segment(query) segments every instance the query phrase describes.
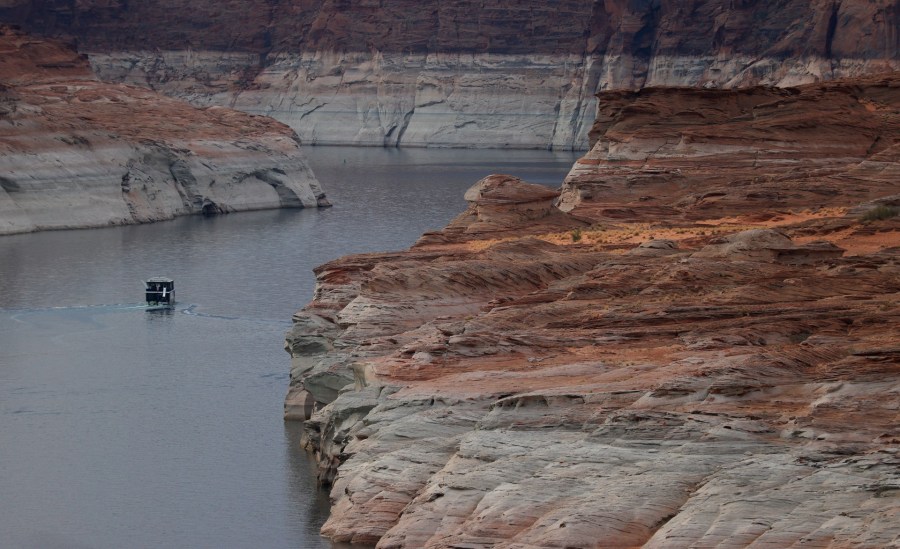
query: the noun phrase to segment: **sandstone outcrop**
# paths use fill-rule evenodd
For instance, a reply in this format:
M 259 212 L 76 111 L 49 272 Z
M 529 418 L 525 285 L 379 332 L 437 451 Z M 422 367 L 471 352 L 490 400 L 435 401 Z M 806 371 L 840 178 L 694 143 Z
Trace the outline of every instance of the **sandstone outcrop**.
M 900 145 L 894 136 L 898 133 L 897 106 L 898 72 L 877 76 L 792 88 L 755 87 L 736 91 L 651 88 L 633 92 L 605 92 L 600 95 L 601 107 L 591 132 L 593 148 L 574 167 L 566 179 L 559 205 L 561 209 L 594 218 L 677 216 L 687 220 L 710 217 L 711 212 L 727 210 L 764 215 L 766 206 L 775 202 L 783 209 L 853 204 L 896 193 L 900 168 Z
M 327 205 L 325 196 L 302 155 L 295 135 L 288 127 L 273 120 L 219 107 L 201 109 L 143 88 L 100 82 L 93 77 L 86 57 L 59 43 L 35 39 L 8 28 L 0 28 L 0 234 L 49 229 L 88 227 L 156 221 L 180 215 L 284 207 L 313 207 Z
M 315 300 L 296 315 L 285 345 L 294 362 L 287 415 L 305 422 L 305 445 L 314 452 L 335 507 L 322 533 L 337 540 L 376 544 L 380 548 L 461 547 L 891 547 L 900 543 L 900 198 L 897 149 L 900 138 L 900 80 L 894 75 L 853 83 L 843 82 L 792 89 L 727 91 L 651 90 L 616 94 L 595 125 L 595 147 L 572 170 L 556 208 L 549 193 L 504 175 L 488 177 L 468 191 L 469 209 L 443 231 L 427 235 L 406 252 L 349 256 L 320 266 Z
M 30 31 L 78 39 L 80 51 L 89 53 L 93 67 L 103 79 L 143 85 L 200 105 L 220 105 L 271 116 L 291 126 L 305 143 L 328 144 L 585 149 L 597 106 L 596 91 L 665 86 L 732 88 L 759 84 L 789 86 L 900 68 L 900 11 L 895 0 L 788 0 L 779 2 L 699 0 L 641 0 L 485 1 L 443 0 L 375 2 L 367 0 L 313 2 L 301 0 L 274 3 L 264 0 L 209 2 L 170 0 L 143 3 L 103 0 L 6 0 L 0 4 L 0 20 L 22 24 Z

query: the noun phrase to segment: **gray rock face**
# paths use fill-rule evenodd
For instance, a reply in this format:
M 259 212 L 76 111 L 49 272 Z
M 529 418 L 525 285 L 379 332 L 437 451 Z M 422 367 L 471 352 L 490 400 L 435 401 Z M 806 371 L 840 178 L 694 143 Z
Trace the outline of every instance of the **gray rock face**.
M 91 64 L 102 79 L 151 86 L 156 90 L 201 105 L 226 105 L 249 113 L 270 116 L 292 127 L 303 143 L 333 145 L 541 149 L 580 150 L 588 149 L 589 134 L 598 106 L 595 94 L 606 89 L 629 89 L 653 86 L 681 86 L 734 87 L 760 84 L 786 86 L 832 78 L 900 68 L 900 61 L 845 61 L 832 71 L 829 60 L 811 58 L 794 60 L 678 55 L 661 55 L 644 68 L 644 74 L 635 76 L 639 62 L 626 54 L 612 56 L 558 55 L 453 54 L 405 55 L 389 52 L 328 52 L 284 53 L 268 59 L 250 89 L 237 91 L 205 85 L 207 80 L 229 80 L 234 73 L 224 68 L 233 63 L 232 53 L 164 51 L 91 52 Z
M 91 62 L 97 74 L 105 80 L 151 86 L 165 94 L 182 98 L 201 106 L 217 104 L 272 117 L 293 127 L 304 144 L 376 146 L 534 148 L 578 149 L 587 147 L 587 135 L 596 111 L 595 83 L 585 81 L 582 55 L 408 54 L 389 52 L 287 52 L 266 58 L 266 67 L 255 76 L 252 88 L 238 91 L 208 85 L 209 80 L 226 81 L 234 77 L 236 61 L 256 63 L 260 60 L 208 51 L 192 52 L 127 51 L 123 52 L 91 52 Z
M 50 131 L 4 140 L 10 148 L 0 158 L 0 167 L 5 183 L 0 193 L 0 234 L 38 230 L 92 227 L 157 221 L 190 214 L 214 214 L 248 210 L 287 207 L 317 207 L 325 195 L 295 144 L 288 137 L 271 148 L 219 139 L 185 142 L 128 142 L 88 128 L 77 132 L 91 145 L 65 144 L 66 134 Z

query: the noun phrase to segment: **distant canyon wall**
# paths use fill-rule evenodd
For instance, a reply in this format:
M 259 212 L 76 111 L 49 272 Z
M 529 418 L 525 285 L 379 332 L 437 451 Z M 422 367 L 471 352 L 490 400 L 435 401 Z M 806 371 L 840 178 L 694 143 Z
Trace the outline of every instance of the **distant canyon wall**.
M 598 91 L 663 86 L 730 88 L 760 84 L 786 86 L 900 69 L 900 8 L 895 0 L 762 1 L 566 0 L 558 2 L 461 1 L 387 2 L 377 0 L 196 2 L 169 0 L 139 4 L 125 0 L 0 0 L 0 20 L 16 22 L 35 32 L 75 39 L 81 51 L 88 52 L 95 72 L 105 80 L 143 85 L 201 106 L 224 105 L 255 114 L 266 114 L 291 126 L 305 144 L 585 149 L 596 112 Z
M 308 165 L 290 128 L 273 120 L 219 107 L 202 109 L 144 88 L 100 82 L 93 77 L 86 57 L 55 42 L 35 39 L 18 31 L 0 27 L 0 235 L 51 229 L 84 228 L 158 221 L 182 215 L 284 207 L 312 207 L 328 205 L 324 194 Z
M 197 105 L 225 105 L 245 112 L 270 116 L 292 127 L 304 144 L 378 146 L 534 148 L 582 149 L 595 115 L 594 85 L 584 81 L 583 58 L 573 55 L 516 56 L 495 54 L 405 54 L 390 52 L 331 52 L 284 53 L 268 57 L 266 65 L 245 88 L 233 85 L 248 64 L 258 62 L 244 54 L 173 51 L 159 53 L 142 51 L 90 54 L 94 70 L 103 80 L 149 85 L 165 94 L 186 99 Z

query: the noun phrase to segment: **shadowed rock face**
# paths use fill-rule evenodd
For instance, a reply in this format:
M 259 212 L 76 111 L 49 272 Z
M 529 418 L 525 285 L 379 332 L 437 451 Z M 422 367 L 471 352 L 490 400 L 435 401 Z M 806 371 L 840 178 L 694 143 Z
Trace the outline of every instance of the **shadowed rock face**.
M 293 0 L 275 3 L 265 0 L 226 0 L 213 3 L 182 0 L 160 0 L 152 3 L 121 0 L 5 0 L 0 6 L 0 17 L 46 34 L 74 37 L 90 51 L 113 51 L 125 49 L 193 49 L 261 53 L 307 50 L 363 51 L 374 48 L 381 52 L 478 53 L 517 54 L 598 53 L 628 54 L 648 59 L 660 55 L 714 55 L 718 53 L 798 57 L 806 54 L 837 58 L 896 58 L 898 44 L 897 25 L 900 12 L 894 2 L 879 0 L 805 1 L 787 0 L 776 3 L 754 1 L 564 0 L 550 4 L 533 0 L 509 1 L 426 0 L 420 2 L 356 0 Z
M 321 479 L 332 486 L 333 513 L 322 531 L 335 539 L 391 547 L 792 547 L 887 547 L 900 540 L 900 431 L 898 425 L 900 387 L 900 179 L 896 170 L 900 81 L 887 77 L 864 82 L 715 93 L 663 90 L 613 95 L 596 126 L 596 145 L 573 169 L 559 202 L 568 214 L 549 203 L 551 194 L 504 175 L 485 178 L 466 194 L 470 207 L 443 231 L 427 235 L 407 252 L 350 256 L 320 266 L 315 300 L 296 315 L 286 343 L 293 365 L 285 416 L 306 420 L 304 441 L 318 459 Z M 526 203 L 541 215 L 521 215 Z
M 38 230 L 101 226 L 154 221 L 195 213 L 209 214 L 252 209 L 328 205 L 320 186 L 301 155 L 295 136 L 289 128 L 272 120 L 218 107 L 203 110 L 142 88 L 98 82 L 92 75 L 86 57 L 58 43 L 36 39 L 0 26 L 0 234 Z
M 102 79 L 145 85 L 203 106 L 215 104 L 272 116 L 292 127 L 305 143 L 332 144 L 585 149 L 597 106 L 595 92 L 656 86 L 739 87 L 761 84 L 787 86 L 900 68 L 900 11 L 895 0 L 671 1 L 666 0 L 450 1 L 295 0 L 276 2 L 261 0 L 206 2 L 175 0 L 140 2 L 120 0 L 6 0 L 0 4 L 0 20 L 22 24 L 30 31 L 76 39 Z

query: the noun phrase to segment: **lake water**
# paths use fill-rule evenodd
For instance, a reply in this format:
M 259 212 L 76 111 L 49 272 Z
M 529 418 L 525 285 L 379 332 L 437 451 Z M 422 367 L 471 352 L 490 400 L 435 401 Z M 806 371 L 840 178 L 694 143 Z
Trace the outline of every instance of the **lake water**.
M 314 147 L 307 154 L 334 207 L 326 210 L 284 210 L 189 218 L 149 225 L 0 237 L 0 546 L 15 548 L 226 547 L 306 548 L 331 546 L 317 534 L 328 513 L 327 494 L 317 488 L 309 458 L 298 446 L 298 425 L 281 422 L 282 400 L 287 388 L 289 360 L 281 345 L 291 314 L 311 298 L 314 286 L 313 267 L 343 254 L 407 248 L 423 231 L 440 228 L 466 207 L 461 195 L 478 179 L 491 173 L 508 173 L 556 188 L 575 159 L 574 154 L 539 151 L 477 151 Z M 149 312 L 139 309 L 143 279 L 157 274 L 175 278 L 178 306 L 171 312 Z

